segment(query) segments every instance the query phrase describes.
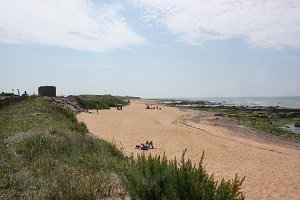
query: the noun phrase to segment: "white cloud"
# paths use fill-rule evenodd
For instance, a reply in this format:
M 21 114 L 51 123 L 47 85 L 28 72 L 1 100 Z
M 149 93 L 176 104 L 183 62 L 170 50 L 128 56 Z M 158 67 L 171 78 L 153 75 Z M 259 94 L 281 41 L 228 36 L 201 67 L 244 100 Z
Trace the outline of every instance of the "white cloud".
M 245 38 L 251 45 L 266 48 L 279 48 L 287 46 L 296 48 L 300 48 L 300 0 L 133 0 L 134 4 L 143 10 L 143 14 L 148 23 L 158 23 L 165 26 L 177 36 L 182 41 L 195 45 L 200 44 L 208 40 L 222 40 L 234 38 Z
M 133 30 L 125 21 L 124 17 L 121 16 L 122 8 L 117 4 L 101 4 L 101 1 L 94 2 L 87 0 L 53 0 L 49 1 L 45 0 L 0 0 L 0 43 L 11 43 L 15 44 L 30 43 L 41 44 L 55 46 L 65 47 L 78 50 L 98 52 L 108 51 L 117 48 L 124 48 L 129 45 L 138 45 L 146 43 L 144 38 L 133 31 Z

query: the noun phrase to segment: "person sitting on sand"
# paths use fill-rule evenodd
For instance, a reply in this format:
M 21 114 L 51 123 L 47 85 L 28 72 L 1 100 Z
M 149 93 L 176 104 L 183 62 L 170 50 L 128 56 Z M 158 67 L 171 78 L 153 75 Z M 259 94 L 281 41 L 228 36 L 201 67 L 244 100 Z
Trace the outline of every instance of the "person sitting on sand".
M 148 141 L 147 140 L 145 144 L 142 143 L 141 145 L 136 145 L 135 149 L 139 149 L 144 150 L 154 149 L 153 143 L 151 140 L 150 142 Z

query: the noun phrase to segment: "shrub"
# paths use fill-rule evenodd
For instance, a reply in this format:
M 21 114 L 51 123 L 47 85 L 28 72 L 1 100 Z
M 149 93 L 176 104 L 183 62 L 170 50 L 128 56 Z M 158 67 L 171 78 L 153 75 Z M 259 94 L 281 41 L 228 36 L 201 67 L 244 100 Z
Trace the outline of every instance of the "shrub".
M 169 162 L 165 156 L 154 156 L 149 155 L 147 159 L 144 154 L 138 156 L 137 160 L 133 160 L 126 174 L 125 183 L 127 190 L 133 199 L 200 199 L 210 200 L 225 199 L 243 199 L 245 198 L 240 189 L 244 179 L 239 179 L 236 175 L 235 179 L 225 181 L 223 178 L 220 184 L 216 181 L 215 182 L 213 175 L 209 176 L 202 164 L 203 159 L 203 155 L 197 167 L 191 163 L 191 159 L 185 160 L 185 151 L 182 156 L 181 162 L 177 163 L 176 159 Z
M 80 106 L 85 109 L 109 109 L 110 107 L 114 107 L 117 105 L 115 104 L 120 104 L 124 106 L 128 104 L 128 101 L 126 101 L 122 98 L 121 97 L 109 96 L 91 96 L 83 95 L 81 96 L 77 96 L 76 99 Z

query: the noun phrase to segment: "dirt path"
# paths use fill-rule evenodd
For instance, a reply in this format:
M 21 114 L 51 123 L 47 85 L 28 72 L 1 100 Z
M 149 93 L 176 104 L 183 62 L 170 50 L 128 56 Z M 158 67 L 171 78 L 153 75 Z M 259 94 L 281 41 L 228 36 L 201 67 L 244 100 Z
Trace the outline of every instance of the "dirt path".
M 275 143 L 253 138 L 242 137 L 239 133 L 234 132 L 241 129 L 231 129 L 227 127 L 214 125 L 211 118 L 203 119 L 199 122 L 193 118 L 200 113 L 195 111 L 186 111 L 168 107 L 162 107 L 162 110 L 146 110 L 144 102 L 136 101 L 129 106 L 125 107 L 123 111 L 113 110 L 102 110 L 97 114 L 92 114 L 82 113 L 78 115 L 78 119 L 85 122 L 91 132 L 97 136 L 110 142 L 112 141 L 122 148 L 127 155 L 141 153 L 141 151 L 134 149 L 135 145 L 149 140 L 153 141 L 156 148 L 144 153 L 161 154 L 165 152 L 169 159 L 176 157 L 180 158 L 184 149 L 187 149 L 187 156 L 197 163 L 201 157 L 203 150 L 205 154 L 204 162 L 209 173 L 214 172 L 215 177 L 233 178 L 237 172 L 239 176 L 246 176 L 243 188 L 247 199 L 299 199 L 300 195 L 300 149 L 289 145 Z

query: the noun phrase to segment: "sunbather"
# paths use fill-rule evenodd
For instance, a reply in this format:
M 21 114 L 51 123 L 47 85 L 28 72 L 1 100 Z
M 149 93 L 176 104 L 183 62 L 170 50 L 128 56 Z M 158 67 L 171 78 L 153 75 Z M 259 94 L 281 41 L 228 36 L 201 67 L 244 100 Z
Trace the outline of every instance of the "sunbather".
M 153 143 L 151 140 L 150 142 L 148 141 L 147 140 L 145 144 L 142 143 L 141 145 L 136 145 L 135 149 L 136 148 L 137 149 L 146 150 L 153 149 L 154 148 Z

